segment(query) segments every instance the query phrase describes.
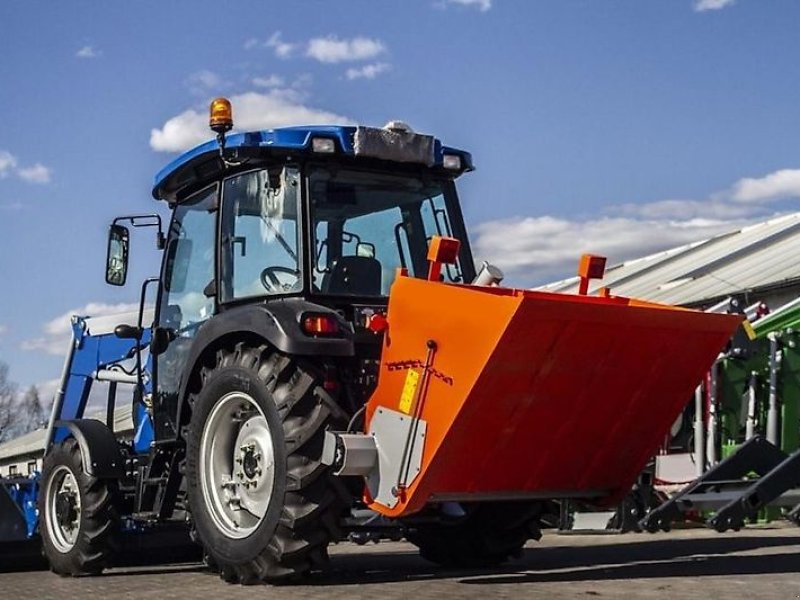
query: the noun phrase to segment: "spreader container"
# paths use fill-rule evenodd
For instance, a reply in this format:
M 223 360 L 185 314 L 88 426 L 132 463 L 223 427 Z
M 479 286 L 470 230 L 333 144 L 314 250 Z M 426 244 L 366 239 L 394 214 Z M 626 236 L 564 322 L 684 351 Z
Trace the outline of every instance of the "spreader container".
M 393 517 L 414 513 L 430 502 L 546 498 L 584 498 L 611 503 L 624 494 L 655 451 L 697 385 L 742 319 L 738 316 L 710 314 L 619 297 L 554 294 L 505 288 L 453 285 L 399 276 L 391 289 L 378 386 L 367 405 L 366 430 L 375 441 L 375 467 L 367 477 L 367 499 L 373 509 Z

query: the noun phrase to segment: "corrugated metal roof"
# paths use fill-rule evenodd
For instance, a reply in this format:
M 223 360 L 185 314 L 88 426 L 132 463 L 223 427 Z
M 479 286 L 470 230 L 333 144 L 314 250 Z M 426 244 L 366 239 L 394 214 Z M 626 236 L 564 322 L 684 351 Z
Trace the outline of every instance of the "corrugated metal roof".
M 43 428 L 23 435 L 0 445 L 0 463 L 18 457 L 42 453 L 47 430 Z M 119 407 L 115 410 L 114 421 L 114 430 L 121 434 L 127 434 L 133 431 L 132 412 L 132 407 L 129 402 L 126 406 Z M 86 416 L 105 422 L 105 411 Z
M 610 287 L 612 294 L 638 298 L 678 305 L 697 305 L 733 294 L 757 291 L 800 282 L 800 213 L 794 213 L 711 238 L 622 263 L 608 268 L 602 282 L 592 281 L 590 292 L 602 286 Z M 579 278 L 573 277 L 536 288 L 542 290 L 567 293 L 577 293 Z

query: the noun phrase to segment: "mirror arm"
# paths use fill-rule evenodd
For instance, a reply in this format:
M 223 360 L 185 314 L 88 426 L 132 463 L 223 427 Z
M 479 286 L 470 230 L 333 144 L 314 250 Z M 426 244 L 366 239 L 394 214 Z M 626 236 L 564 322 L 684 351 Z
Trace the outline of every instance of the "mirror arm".
M 128 222 L 133 228 L 146 227 L 157 227 L 156 241 L 157 249 L 163 250 L 166 244 L 166 237 L 163 231 L 162 220 L 160 215 L 155 212 L 150 214 L 136 215 L 126 215 L 117 217 L 113 220 L 112 225 L 118 224 L 120 222 Z

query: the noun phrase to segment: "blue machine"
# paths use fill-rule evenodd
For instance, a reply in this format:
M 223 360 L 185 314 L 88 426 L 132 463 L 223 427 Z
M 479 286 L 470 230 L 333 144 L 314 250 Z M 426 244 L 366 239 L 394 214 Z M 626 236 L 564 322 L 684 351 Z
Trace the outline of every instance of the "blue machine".
M 476 274 L 454 180 L 473 168 L 471 155 L 393 121 L 385 127 L 294 127 L 225 135 L 233 126 L 228 100 L 212 101 L 210 125 L 217 138 L 178 157 L 155 177 L 152 195 L 168 204 L 173 214 L 167 229 L 156 214 L 116 217 L 109 230 L 105 279 L 112 286 L 127 282 L 129 227 L 158 227 L 157 246 L 162 252 L 161 276 L 144 281 L 136 325 L 114 323 L 102 330 L 90 318 L 73 318 L 71 341 L 42 449 L 42 477 L 4 483 L 0 498 L 0 541 L 38 536 L 52 571 L 64 575 L 98 574 L 113 562 L 119 534 L 173 527 L 192 535 L 231 581 L 279 581 L 323 567 L 327 544 L 363 526 L 344 517 L 362 498 L 329 478 L 322 454 L 327 430 L 356 423 L 375 384 L 382 338 L 367 326 L 371 318 L 387 311 L 388 289 L 399 268 L 416 277 L 428 277 L 429 240 L 438 235 L 460 239 L 458 257 L 441 277 L 452 284 L 474 281 Z M 133 438 L 122 440 L 114 431 L 117 384 L 132 386 Z M 105 418 L 85 418 L 94 383 L 108 383 Z M 155 283 L 157 302 L 153 318 L 143 317 L 147 285 Z
M 140 353 L 150 342 L 150 329 L 143 329 L 140 340 L 119 338 L 113 331 L 91 334 L 90 317 L 73 316 L 72 321 L 72 335 L 59 387 L 50 417 L 46 435 L 42 448 L 43 452 L 54 442 L 59 442 L 73 434 L 64 422 L 84 419 L 91 390 L 95 381 L 104 381 L 110 383 L 106 409 L 106 427 L 113 428 L 117 383 L 125 383 L 144 387 L 134 395 L 140 399 L 147 393 L 149 384 L 149 364 L 142 365 Z M 37 506 L 40 476 L 38 471 L 26 477 L 0 478 L 0 542 L 20 541 L 37 536 L 39 516 Z M 132 447 L 134 454 L 148 451 L 153 438 L 152 422 L 143 402 L 138 401 L 133 408 L 135 431 Z

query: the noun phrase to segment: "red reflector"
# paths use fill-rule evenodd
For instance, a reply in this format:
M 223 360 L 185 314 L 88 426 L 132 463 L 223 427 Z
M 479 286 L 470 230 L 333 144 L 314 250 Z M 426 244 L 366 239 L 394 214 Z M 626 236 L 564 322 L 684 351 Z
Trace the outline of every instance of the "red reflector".
M 388 320 L 382 313 L 376 313 L 369 316 L 366 321 L 366 327 L 371 331 L 376 334 L 382 333 L 388 329 Z
M 338 334 L 340 330 L 338 322 L 336 318 L 330 315 L 308 315 L 303 318 L 302 323 L 302 328 L 305 333 L 311 335 L 331 335 Z

